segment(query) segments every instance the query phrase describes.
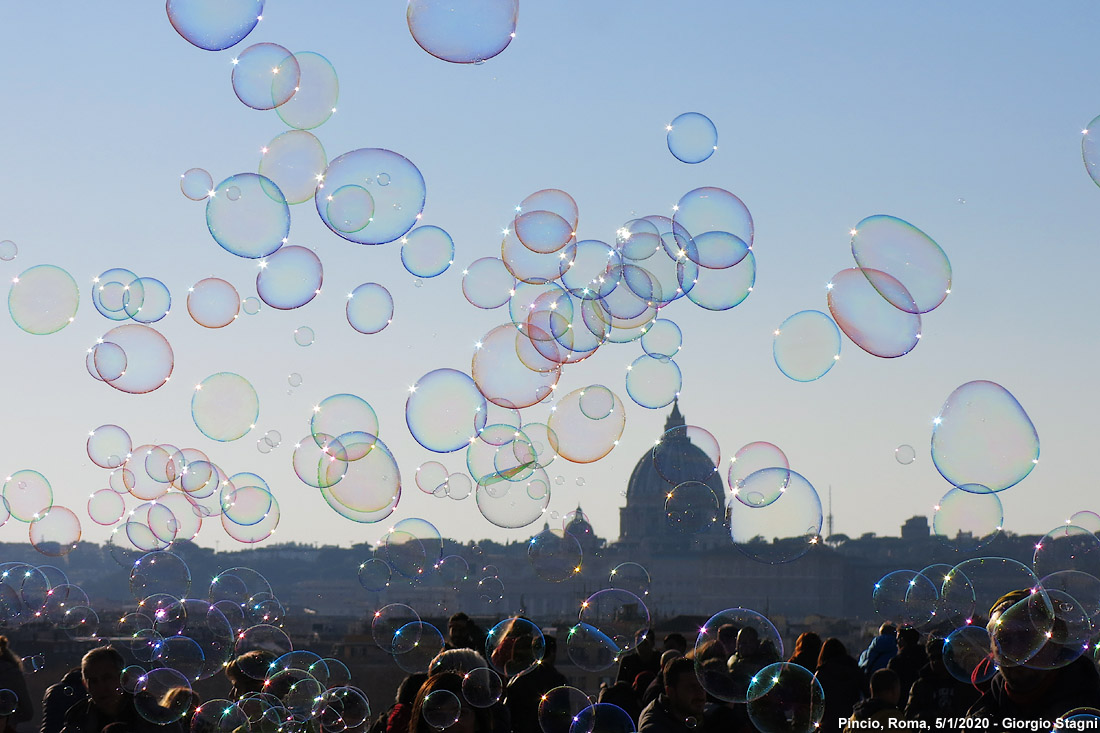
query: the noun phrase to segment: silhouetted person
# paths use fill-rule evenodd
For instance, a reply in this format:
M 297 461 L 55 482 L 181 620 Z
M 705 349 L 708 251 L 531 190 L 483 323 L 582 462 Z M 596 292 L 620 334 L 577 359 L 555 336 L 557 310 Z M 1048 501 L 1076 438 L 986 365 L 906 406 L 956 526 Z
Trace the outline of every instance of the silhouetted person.
M 43 715 L 40 728 L 40 733 L 60 733 L 64 723 L 64 717 L 69 708 L 81 700 L 85 699 L 87 695 L 79 666 L 69 670 L 59 682 L 47 688 L 43 698 L 42 705 Z
M 926 643 L 926 652 L 930 662 L 920 672 L 910 691 L 904 715 L 907 719 L 927 722 L 933 730 L 937 720 L 957 719 L 965 716 L 969 708 L 981 695 L 972 685 L 958 680 L 949 673 L 943 661 L 943 652 L 944 640 L 938 637 L 929 637 Z
M 399 685 L 395 697 L 394 703 L 385 711 L 379 714 L 370 729 L 371 733 L 407 733 L 410 724 L 412 707 L 419 689 L 429 677 L 425 673 L 414 673 L 405 677 Z
M 737 635 L 734 655 L 729 658 L 727 668 L 739 698 L 744 698 L 754 676 L 765 666 L 778 661 L 778 654 L 770 640 L 761 643 L 758 632 L 755 628 L 749 626 L 740 629 Z
M 870 683 L 871 697 L 856 704 L 846 730 L 851 731 L 863 729 L 867 726 L 854 726 L 851 722 L 866 722 L 877 723 L 876 729 L 887 729 L 892 727 L 889 721 L 903 720 L 902 712 L 898 708 L 900 697 L 900 685 L 897 674 L 889 669 L 880 669 L 871 676 Z
M 819 635 L 813 632 L 803 632 L 796 640 L 793 654 L 787 661 L 801 666 L 811 671 L 816 669 L 817 661 L 821 651 L 822 641 Z
M 430 676 L 418 690 L 410 715 L 408 733 L 494 733 L 489 710 L 484 708 L 475 708 L 467 702 L 462 691 L 462 677 L 454 672 L 444 672 Z M 451 693 L 458 699 L 460 706 L 457 719 L 453 724 L 437 727 L 432 723 L 444 721 L 430 721 L 425 718 L 425 700 L 436 690 L 445 690 Z
M 540 652 L 544 653 L 544 642 L 541 638 L 536 640 L 535 631 L 530 620 L 523 617 L 516 617 L 510 621 L 490 655 L 490 660 L 494 668 L 504 672 L 503 676 L 509 679 L 525 671 L 535 664 Z
M 623 656 L 620 662 L 615 682 L 625 682 L 629 685 L 633 683 L 639 673 L 647 670 L 656 674 L 658 670 L 659 656 L 655 648 L 654 634 L 651 629 L 636 639 L 636 646 L 634 650 Z
M 463 675 L 475 669 L 489 667 L 488 663 L 482 655 L 472 649 L 463 648 L 459 649 L 447 649 L 441 652 L 430 662 L 428 671 L 429 675 L 447 671 L 453 671 Z
M 230 661 L 225 669 L 225 674 L 231 685 L 229 700 L 238 701 L 246 694 L 263 692 L 267 667 L 275 658 L 273 654 L 258 650 L 254 650 L 241 655 Z M 256 679 L 255 674 L 261 674 L 260 678 Z
M 686 655 L 688 647 L 687 639 L 684 635 L 677 632 L 668 633 L 663 639 L 662 644 L 662 653 L 670 650 L 674 650 L 679 652 L 681 656 Z
M 859 665 L 868 679 L 875 671 L 885 668 L 898 651 L 895 625 L 887 622 L 880 626 L 879 633 L 870 643 L 867 649 L 862 652 L 859 658 Z
M 151 723 L 136 711 L 134 696 L 123 690 L 121 676 L 124 665 L 122 655 L 112 647 L 106 646 L 93 649 L 85 654 L 82 660 L 81 671 L 88 697 L 72 706 L 66 713 L 63 733 L 100 733 L 111 724 L 120 724 L 130 733 L 178 733 L 183 729 L 176 723 L 162 726 Z M 145 704 L 154 705 L 149 700 Z
M 740 628 L 733 624 L 723 624 L 717 629 L 716 638 L 721 645 L 725 652 L 725 658 L 727 659 L 736 653 L 736 643 L 740 630 Z
M 1065 666 L 1054 669 L 1036 669 L 1021 665 L 1005 657 L 998 641 L 1002 642 L 1035 635 L 1038 631 L 1031 626 L 1028 608 L 1002 621 L 1002 616 L 1017 603 L 1027 603 L 1032 591 L 1024 589 L 1007 594 L 997 601 L 990 610 L 989 628 L 993 658 L 1000 670 L 990 680 L 989 688 L 968 712 L 968 717 L 998 720 L 1009 718 L 1020 721 L 1044 721 L 1048 724 L 1070 710 L 1079 707 L 1100 707 L 1100 676 L 1093 661 L 1086 655 L 1080 656 Z M 1058 626 L 1062 622 L 1055 620 L 1055 629 L 1049 630 L 1055 639 L 1060 637 Z M 1033 658 L 1044 654 L 1042 648 Z M 1056 599 L 1050 599 L 1050 603 L 1061 603 Z
M 646 691 L 651 684 L 655 683 L 660 676 L 647 670 L 638 674 L 631 686 L 637 700 L 642 708 L 645 704 L 642 701 Z
M 897 634 L 898 653 L 888 662 L 887 667 L 895 672 L 899 678 L 902 701 L 907 701 L 911 687 L 916 680 L 922 668 L 928 664 L 928 658 L 924 648 L 920 643 L 920 632 L 914 628 L 906 626 L 899 630 Z
M 683 654 L 674 649 L 668 649 L 662 653 L 660 660 L 660 669 L 654 678 L 647 686 L 639 698 L 642 709 L 647 706 L 663 692 L 664 684 L 663 671 L 666 665 L 673 659 L 683 657 Z M 712 640 L 710 644 L 717 644 L 717 642 Z
M 638 700 L 631 685 L 625 681 L 619 681 L 600 690 L 597 700 L 600 703 L 607 703 L 615 705 L 622 709 L 629 715 L 636 725 L 638 721 L 641 710 Z
M 4 721 L 6 729 L 13 730 L 15 725 L 30 720 L 33 716 L 33 708 L 23 672 L 21 660 L 9 647 L 7 636 L 0 636 L 0 689 L 8 689 L 17 695 L 17 707 L 11 715 L 0 719 Z
M 486 637 L 479 627 L 464 612 L 459 612 L 452 615 L 448 622 L 448 642 L 445 648 L 452 649 L 466 648 L 474 650 L 480 653 L 484 653 Z
M 540 733 L 541 729 L 538 720 L 538 711 L 542 696 L 551 689 L 568 684 L 566 677 L 553 666 L 556 660 L 556 637 L 548 635 L 544 637 L 545 647 L 543 659 L 534 668 L 511 679 L 505 692 L 505 702 L 510 714 L 512 732 L 517 733 Z
M 179 721 L 184 731 L 191 731 L 192 723 L 196 710 L 201 704 L 201 699 L 189 687 L 173 687 L 164 694 L 159 702 L 160 707 L 172 710 L 185 706 L 187 711 Z
M 685 658 L 675 658 L 669 662 L 662 671 L 664 682 L 664 692 L 641 712 L 638 729 L 638 733 L 687 733 L 700 730 L 704 727 L 704 713 L 706 702 L 706 693 L 696 676 L 693 661 Z
M 824 713 L 821 723 L 821 731 L 838 731 L 844 729 L 844 723 L 839 722 L 848 718 L 856 705 L 864 695 L 865 679 L 855 659 L 849 655 L 843 643 L 838 638 L 830 638 L 824 642 L 817 662 L 815 675 L 824 690 Z
M 764 661 L 765 664 L 772 664 L 780 661 L 780 657 L 779 652 L 774 643 L 771 639 L 766 639 L 760 642 L 760 656 Z

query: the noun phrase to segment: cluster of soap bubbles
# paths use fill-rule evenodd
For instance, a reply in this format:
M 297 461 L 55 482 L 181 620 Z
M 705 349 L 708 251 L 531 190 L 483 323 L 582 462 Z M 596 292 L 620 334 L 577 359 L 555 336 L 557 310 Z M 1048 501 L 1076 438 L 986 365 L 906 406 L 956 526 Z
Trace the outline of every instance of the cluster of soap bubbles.
M 13 279 L 8 298 L 8 307 L 13 323 L 25 332 L 38 336 L 56 333 L 74 321 L 80 298 L 78 284 L 67 271 L 54 265 L 43 264 L 29 268 Z M 171 308 L 171 298 L 168 288 L 157 278 L 141 277 L 123 268 L 112 268 L 93 279 L 92 302 L 98 312 L 112 322 L 133 321 L 137 324 L 148 324 L 162 320 Z M 123 335 L 155 330 L 143 325 L 128 324 L 112 330 L 89 351 L 88 370 L 93 377 L 125 391 L 137 391 L 114 383 L 127 369 L 127 357 L 135 362 L 135 371 L 150 368 L 143 363 L 147 355 L 136 350 L 128 354 L 126 349 L 136 337 Z M 13 260 L 18 250 L 13 242 L 0 242 L 0 259 Z M 132 380 L 121 380 L 124 385 L 132 384 Z
M 1100 542 L 1100 518 L 1094 512 L 1080 512 L 1042 538 L 1029 565 L 1003 557 L 977 557 L 954 565 L 934 564 L 919 570 L 896 570 L 876 582 L 873 595 L 875 610 L 884 618 L 945 637 L 944 662 L 949 672 L 962 682 L 987 679 L 996 671 L 995 664 L 1007 663 L 1042 670 L 1059 669 L 1086 655 L 1095 654 L 1094 641 L 1100 621 Z M 995 603 L 1001 604 L 998 620 L 989 626 L 989 614 Z M 1002 600 L 1011 591 L 1021 591 L 1015 599 Z
M 181 448 L 168 444 L 134 445 L 129 433 L 119 425 L 105 424 L 89 432 L 87 454 L 93 464 L 108 471 L 107 487 L 91 493 L 87 506 L 88 515 L 96 524 L 113 527 L 110 545 L 145 552 L 165 550 L 175 542 L 194 539 L 206 521 L 219 521 L 227 535 L 247 545 L 269 538 L 282 518 L 278 503 L 265 479 L 253 473 L 228 474 L 198 448 Z M 255 424 L 243 421 L 256 418 L 255 393 L 250 384 L 237 374 L 221 373 L 206 379 L 194 395 L 192 410 L 196 425 L 213 440 L 230 440 L 243 434 Z M 251 412 L 237 409 L 241 401 L 254 405 Z M 278 433 L 271 430 L 265 438 L 274 440 Z
M 416 166 L 396 152 L 373 148 L 357 149 L 331 159 L 313 131 L 335 114 L 340 82 L 329 60 L 314 52 L 293 52 L 276 43 L 257 43 L 242 50 L 233 60 L 231 83 L 237 99 L 252 109 L 275 112 L 288 128 L 263 147 L 256 172 L 239 172 L 216 184 L 205 169 L 191 169 L 181 175 L 181 190 L 190 200 L 206 202 L 206 221 L 211 236 L 224 250 L 241 257 L 261 260 L 256 282 L 258 299 L 247 312 L 255 313 L 260 301 L 278 310 L 294 310 L 310 302 L 321 290 L 324 275 L 321 261 L 310 248 L 288 244 L 292 207 L 313 200 L 318 216 L 332 232 L 353 243 L 375 245 L 401 240 L 403 265 L 414 276 L 427 279 L 443 273 L 453 261 L 454 245 L 449 235 L 439 227 L 427 226 L 414 230 L 425 204 L 425 181 Z M 478 60 L 497 54 L 485 51 L 484 39 L 495 35 L 490 18 L 496 10 L 483 8 L 465 21 L 434 2 L 409 5 L 409 27 L 422 46 L 443 58 L 457 61 L 458 48 L 477 48 Z M 263 2 L 230 4 L 234 8 L 198 11 L 191 3 L 169 3 L 168 16 L 179 34 L 199 48 L 218 51 L 237 44 L 255 27 Z M 365 282 L 348 294 L 347 317 L 350 327 L 363 334 L 379 333 L 393 318 L 393 302 L 385 286 Z M 188 300 L 195 321 L 207 327 L 224 327 L 236 317 L 238 300 L 226 282 L 218 289 L 204 281 L 203 293 Z M 295 344 L 312 345 L 315 332 L 307 325 L 294 331 Z M 507 36 L 515 29 L 515 9 L 513 4 Z
M 111 554 L 128 572 L 133 605 L 123 609 L 116 619 L 102 616 L 91 607 L 87 594 L 56 567 L 9 563 L 0 566 L 0 623 L 5 629 L 44 622 L 74 640 L 91 641 L 110 638 L 124 658 L 123 688 L 134 694 L 136 711 L 148 721 L 162 726 L 182 719 L 192 707 L 192 685 L 221 673 L 229 661 L 239 657 L 240 672 L 262 683 L 264 694 L 246 696 L 240 701 L 212 700 L 199 707 L 195 717 L 237 729 L 256 717 L 274 722 L 319 720 L 324 731 L 343 731 L 335 722 L 360 725 L 369 717 L 369 706 L 363 691 L 351 686 L 350 672 L 341 661 L 294 648 L 282 625 L 284 608 L 261 573 L 246 567 L 230 568 L 213 578 L 204 598 L 195 597 L 193 579 L 186 563 L 172 552 L 156 551 L 140 555 L 116 546 Z M 41 669 L 46 660 L 35 655 L 32 670 Z
M 38 566 L 19 562 L 0 563 L 0 628 L 11 629 L 45 620 L 71 638 L 83 636 L 83 627 L 98 623 L 96 613 L 90 608 L 87 594 L 77 586 L 70 584 L 66 572 L 51 564 Z M 45 657 L 40 654 L 30 657 L 32 671 L 36 671 L 45 665 Z
M 892 216 L 876 215 L 861 220 L 851 232 L 851 251 L 857 266 L 837 273 L 829 283 L 828 301 L 829 309 L 838 326 L 855 344 L 868 353 L 885 358 L 901 357 L 915 348 L 921 337 L 921 316 L 937 308 L 951 291 L 951 265 L 945 253 L 932 238 L 908 222 Z
M 770 564 L 784 563 L 798 559 L 821 541 L 823 515 L 820 497 L 811 483 L 792 469 L 784 452 L 774 444 L 758 441 L 744 445 L 731 457 L 724 489 L 720 475 L 721 453 L 717 439 L 708 431 L 698 426 L 681 425 L 670 428 L 651 450 L 654 469 L 671 487 L 665 497 L 665 519 L 674 529 L 691 534 L 727 526 L 734 546 L 753 560 Z
M 0 527 L 13 519 L 27 525 L 29 541 L 40 553 L 53 557 L 66 555 L 75 548 L 81 536 L 81 523 L 76 514 L 69 508 L 55 504 L 53 487 L 44 475 L 34 470 L 24 469 L 15 472 L 5 478 L 0 494 Z
M 851 251 L 857 267 L 839 271 L 828 284 L 827 302 L 830 315 L 816 310 L 801 311 L 787 318 L 774 332 L 773 357 L 781 372 L 794 381 L 805 382 L 817 380 L 830 371 L 840 357 L 841 331 L 863 351 L 882 358 L 901 357 L 915 348 L 921 337 L 921 315 L 930 312 L 942 303 L 951 290 L 951 265 L 941 247 L 925 233 L 908 222 L 893 216 L 877 215 L 863 219 L 851 232 Z
M 485 400 L 509 409 L 523 409 L 550 397 L 564 367 L 592 356 L 601 345 L 642 340 L 643 352 L 627 369 L 626 391 L 637 404 L 654 410 L 672 403 L 682 386 L 681 372 L 673 359 L 681 347 L 680 332 L 675 323 L 657 317 L 661 309 L 683 297 L 708 310 L 727 310 L 745 300 L 755 281 L 755 259 L 751 253 L 753 226 L 749 211 L 735 195 L 718 188 L 698 188 L 681 197 L 673 217 L 651 216 L 630 220 L 617 230 L 614 243 L 578 238 L 579 208 L 568 192 L 548 188 L 526 197 L 516 208 L 511 227 L 505 229 L 500 258 L 481 258 L 464 269 L 463 292 L 469 302 L 481 309 L 508 307 L 509 321 L 491 331 L 477 343 L 470 374 Z M 565 455 L 566 459 L 586 463 L 590 458 Z
M 575 463 L 589 463 L 605 457 L 618 443 L 625 427 L 625 408 L 618 394 L 602 384 L 592 384 L 559 397 L 546 423 L 523 420 L 520 410 L 551 400 L 565 367 L 588 358 L 603 344 L 640 341 L 644 353 L 627 368 L 626 391 L 636 404 L 654 409 L 670 404 L 678 396 L 683 380 L 673 358 L 681 349 L 681 332 L 674 322 L 657 318 L 658 310 L 683 297 L 711 310 L 726 310 L 745 300 L 755 278 L 755 262 L 751 252 L 752 219 L 742 202 L 724 189 L 699 188 L 683 196 L 672 219 L 656 216 L 631 220 L 618 230 L 615 245 L 577 238 L 579 210 L 571 195 L 557 189 L 542 189 L 522 201 L 504 234 L 500 258 L 481 258 L 464 270 L 463 293 L 471 304 L 487 310 L 507 306 L 509 320 L 486 333 L 475 345 L 469 373 L 441 368 L 425 374 L 410 389 L 405 418 L 411 434 L 425 448 L 442 454 L 465 449 L 479 509 L 488 520 L 500 527 L 523 527 L 539 519 L 549 500 L 549 485 L 544 468 L 558 456 Z M 440 496 L 443 480 L 420 489 Z
M 257 440 L 257 449 L 260 453 L 265 454 L 269 453 L 273 450 L 281 445 L 282 437 L 281 433 L 276 430 L 268 430 L 263 437 Z
M 401 477 L 398 465 L 384 442 L 379 438 L 380 426 L 377 414 L 368 402 L 353 394 L 342 393 L 328 396 L 313 407 L 309 427 L 310 432 L 295 444 L 291 461 L 296 475 L 307 486 L 317 489 L 332 509 L 345 518 L 361 523 L 375 523 L 389 516 L 397 505 L 401 495 Z
M 719 187 L 699 187 L 681 196 L 671 216 L 633 217 L 615 231 L 612 243 L 578 238 L 579 206 L 560 189 L 542 189 L 521 200 L 504 232 L 499 258 L 481 258 L 464 270 L 463 294 L 478 309 L 506 308 L 509 317 L 477 341 L 468 371 L 437 369 L 416 380 L 406 405 L 407 429 L 422 446 L 436 453 L 466 452 L 463 472 L 429 461 L 417 473 L 417 486 L 426 493 L 459 501 L 472 495 L 481 514 L 494 526 L 511 529 L 532 525 L 548 510 L 551 494 L 547 466 L 559 457 L 577 464 L 601 460 L 616 447 L 626 428 L 626 404 L 613 389 L 597 383 L 556 396 L 563 368 L 590 357 L 604 344 L 638 341 L 643 351 L 626 367 L 625 392 L 637 405 L 656 410 L 676 400 L 684 380 L 675 359 L 682 346 L 682 330 L 659 312 L 681 298 L 716 312 L 742 303 L 756 282 L 752 216 L 740 198 Z M 438 277 L 454 262 L 455 244 L 445 229 L 420 223 L 426 200 L 426 183 L 418 167 L 398 152 L 361 147 L 331 158 L 315 131 L 335 113 L 340 88 L 336 72 L 325 57 L 264 41 L 235 52 L 229 81 L 236 98 L 248 108 L 275 113 L 288 128 L 263 145 L 257 167 L 218 180 L 202 167 L 183 172 L 179 186 L 186 199 L 204 203 L 208 233 L 225 252 L 257 262 L 256 297 L 243 298 L 229 281 L 209 276 L 188 288 L 188 314 L 203 329 L 221 329 L 264 306 L 291 311 L 310 303 L 322 290 L 325 269 L 313 248 L 288 243 L 293 209 L 309 201 L 326 228 L 348 242 L 367 246 L 400 242 L 403 267 L 417 279 Z M 113 465 L 111 488 L 94 493 L 88 509 L 96 523 L 115 526 L 135 548 L 151 552 L 197 532 L 204 518 L 219 516 L 230 535 L 251 543 L 269 537 L 279 519 L 278 506 L 262 478 L 247 473 L 239 486 L 198 450 L 152 445 L 135 449 L 144 465 Z M 393 513 L 401 496 L 400 471 L 378 434 L 378 419 L 370 405 L 355 395 L 333 395 L 315 407 L 309 436 L 295 443 L 292 461 L 297 476 L 341 515 L 360 523 L 376 523 Z M 91 376 L 127 393 L 147 393 L 168 382 L 175 362 L 172 347 L 147 324 L 165 316 L 172 301 L 163 283 L 116 268 L 97 277 L 92 300 L 108 319 L 139 321 L 112 329 L 87 352 Z M 408 4 L 409 29 L 417 43 L 440 59 L 475 64 L 501 52 L 514 34 L 518 5 L 514 0 L 485 3 L 467 13 L 431 0 Z M 190 404 L 194 424 L 210 440 L 231 443 L 251 433 L 260 417 L 260 397 L 245 375 L 216 371 L 197 385 Z M 74 281 L 61 269 L 42 265 L 17 278 L 8 301 L 15 319 L 33 333 L 51 333 L 70 322 L 80 296 Z M 215 51 L 233 47 L 250 34 L 262 17 L 263 3 L 239 0 L 218 8 L 176 0 L 167 4 L 168 18 L 178 34 L 198 48 Z M 720 493 L 705 485 L 713 469 L 698 477 L 671 466 L 665 518 L 684 533 L 700 532 L 724 519 Z M 366 281 L 347 294 L 346 317 L 354 332 L 374 335 L 393 321 L 393 297 L 384 285 Z M 718 132 L 707 116 L 685 112 L 668 125 L 667 146 L 679 160 L 697 164 L 715 152 Z M 532 544 L 534 562 L 550 578 L 567 578 L 580 560 L 565 530 Z M 554 400 L 550 416 L 541 421 L 522 417 L 521 410 Z M 259 452 L 268 453 L 281 443 L 280 431 L 270 431 L 256 441 Z M 296 328 L 294 343 L 309 347 L 316 337 L 311 326 Z M 804 536 L 812 523 L 799 517 L 795 536 Z M 145 503 L 128 510 L 126 493 Z

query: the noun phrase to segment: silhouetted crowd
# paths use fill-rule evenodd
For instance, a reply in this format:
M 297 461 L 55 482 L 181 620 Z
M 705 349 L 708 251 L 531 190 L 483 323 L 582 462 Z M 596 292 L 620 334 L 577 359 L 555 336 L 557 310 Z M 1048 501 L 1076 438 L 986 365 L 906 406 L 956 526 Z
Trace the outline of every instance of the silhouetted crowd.
M 1058 665 L 1014 664 L 1003 651 L 1013 629 L 1001 627 L 988 657 L 973 670 L 969 682 L 944 662 L 944 637 L 886 623 L 856 660 L 839 640 L 808 632 L 800 634 L 788 662 L 811 672 L 823 691 L 823 714 L 816 729 L 837 731 L 902 727 L 896 721 L 922 721 L 928 730 L 958 727 L 959 718 L 982 718 L 984 730 L 1006 730 L 1005 720 L 1050 723 L 1071 712 L 1084 710 L 1100 716 L 1100 676 L 1089 652 Z M 567 707 L 547 712 L 548 693 L 569 684 L 556 667 L 557 639 L 540 635 L 526 619 L 516 619 L 486 650 L 486 635 L 462 612 L 450 618 L 446 648 L 432 660 L 426 673 L 409 674 L 400 684 L 391 707 L 346 729 L 386 733 L 565 733 L 581 711 Z M 664 635 L 659 650 L 653 630 L 638 636 L 633 650 L 620 658 L 614 683 L 602 685 L 595 702 L 616 704 L 642 733 L 745 733 L 758 730 L 744 702 L 728 702 L 707 693 L 700 670 L 720 668 L 733 680 L 754 680 L 763 668 L 782 661 L 775 647 L 753 628 L 729 625 L 701 647 L 689 649 L 688 640 L 678 632 Z M 41 733 L 281 733 L 326 732 L 323 721 L 268 717 L 238 727 L 215 725 L 195 716 L 201 701 L 187 688 L 170 689 L 157 700 L 133 690 L 140 689 L 127 675 L 122 655 L 109 645 L 86 652 L 80 665 L 47 690 L 42 703 Z M 289 692 L 262 673 L 274 657 L 254 650 L 232 660 L 223 670 L 231 687 L 229 700 L 243 704 L 254 698 L 278 700 Z M 19 657 L 8 648 L 8 639 L 0 637 L 0 733 L 34 718 Z M 989 628 L 999 627 L 1003 613 L 1028 595 L 1016 590 L 1000 599 L 990 611 Z M 470 676 L 486 673 L 488 667 L 504 673 L 472 681 Z M 810 695 L 790 705 L 809 705 Z

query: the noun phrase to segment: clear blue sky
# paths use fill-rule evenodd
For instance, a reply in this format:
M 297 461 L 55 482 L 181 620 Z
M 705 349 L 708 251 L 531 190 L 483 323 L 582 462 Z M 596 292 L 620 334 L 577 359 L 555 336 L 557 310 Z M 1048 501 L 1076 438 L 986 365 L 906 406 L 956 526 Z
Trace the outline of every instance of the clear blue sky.
M 713 314 L 681 301 L 662 312 L 684 331 L 682 409 L 689 422 L 712 431 L 727 457 L 754 439 L 777 443 L 824 497 L 831 484 L 837 532 L 895 534 L 907 516 L 924 513 L 950 488 L 928 459 L 931 421 L 952 389 L 972 379 L 991 379 L 1010 389 L 1028 412 L 1042 440 L 1042 461 L 1029 478 L 1003 495 L 1008 530 L 1043 533 L 1080 509 L 1094 509 L 1096 317 L 1090 302 L 1099 265 L 1100 193 L 1080 162 L 1080 132 L 1100 111 L 1093 36 L 1100 10 L 1094 3 L 921 3 L 524 2 L 512 46 L 482 66 L 456 66 L 431 58 L 411 40 L 401 3 L 269 1 L 261 25 L 236 48 L 213 54 L 188 45 L 171 27 L 160 2 L 0 5 L 0 53 L 4 66 L 0 158 L 0 238 L 18 242 L 19 259 L 0 264 L 3 279 L 41 262 L 64 266 L 82 286 L 77 322 L 52 337 L 32 337 L 0 318 L 4 396 L 0 438 L 5 473 L 33 467 L 51 479 L 57 501 L 80 514 L 88 540 L 106 536 L 86 518 L 85 498 L 107 480 L 83 452 L 87 431 L 103 422 L 124 425 L 136 441 L 199 447 L 230 472 L 255 471 L 270 482 L 284 512 L 275 540 L 345 543 L 377 540 L 386 528 L 340 519 L 289 468 L 292 442 L 306 433 L 312 405 L 329 394 L 353 391 L 374 405 L 407 487 L 395 519 L 420 515 L 456 538 L 525 539 L 531 529 L 504 532 L 484 521 L 471 498 L 461 503 L 422 496 L 411 481 L 416 465 L 436 457 L 410 439 L 403 419 L 407 385 L 435 367 L 468 369 L 473 344 L 507 315 L 469 307 L 461 295 L 461 266 L 496 253 L 513 206 L 536 189 L 562 187 L 580 204 L 580 237 L 613 241 L 615 228 L 634 216 L 665 213 L 695 186 L 717 185 L 740 196 L 755 217 L 758 279 L 751 297 L 732 311 Z M 179 174 L 193 166 L 208 169 L 216 180 L 257 168 L 260 148 L 286 128 L 275 113 L 246 109 L 230 89 L 231 58 L 261 40 L 328 56 L 340 76 L 339 112 L 316 132 L 331 158 L 361 146 L 390 148 L 413 160 L 427 180 L 426 222 L 450 231 L 457 247 L 455 267 L 419 288 L 400 265 L 399 244 L 365 248 L 339 239 L 320 223 L 310 202 L 292 208 L 291 243 L 315 247 L 325 266 L 324 293 L 296 312 L 263 311 L 216 332 L 197 327 L 183 307 L 188 286 L 213 275 L 254 296 L 256 264 L 222 251 L 206 232 L 204 206 L 180 195 Z M 954 292 L 925 322 L 920 347 L 897 361 L 870 357 L 845 339 L 840 364 L 818 383 L 797 384 L 782 376 L 771 359 L 772 332 L 789 314 L 825 305 L 825 282 L 852 264 L 847 231 L 866 216 L 881 213 L 905 218 L 938 240 L 954 265 Z M 158 326 L 175 348 L 172 383 L 148 396 L 127 396 L 89 378 L 83 362 L 86 348 L 114 325 L 95 312 L 89 296 L 92 277 L 113 266 L 162 279 L 173 292 L 174 311 Z M 596 465 L 576 466 L 559 459 L 547 471 L 568 481 L 553 494 L 550 510 L 563 514 L 581 501 L 600 536 L 615 536 L 628 471 L 659 434 L 666 414 L 629 404 L 622 378 L 640 347 L 610 344 L 591 360 L 565 370 L 559 391 L 603 382 L 628 402 L 627 428 L 620 446 Z M 192 385 L 217 371 L 239 371 L 261 394 L 258 429 L 235 444 L 216 444 L 199 434 L 189 414 Z M 664 125 L 684 111 L 704 112 L 719 128 L 719 151 L 694 167 L 675 161 L 665 146 Z M 358 335 L 344 319 L 345 293 L 368 280 L 386 284 L 396 301 L 393 324 L 377 336 Z M 270 428 L 284 435 L 282 447 L 261 456 L 254 441 Z M 917 447 L 918 461 L 902 467 L 893 458 L 899 443 Z M 313 346 L 297 347 L 291 333 L 305 324 L 317 331 Z M 1 541 L 26 539 L 26 525 L 12 521 L 0 530 Z M 198 542 L 228 542 L 219 525 L 210 522 Z M 302 373 L 304 385 L 287 395 L 290 372 Z M 440 459 L 454 472 L 462 468 L 461 453 Z M 536 421 L 548 414 L 540 405 L 524 413 Z

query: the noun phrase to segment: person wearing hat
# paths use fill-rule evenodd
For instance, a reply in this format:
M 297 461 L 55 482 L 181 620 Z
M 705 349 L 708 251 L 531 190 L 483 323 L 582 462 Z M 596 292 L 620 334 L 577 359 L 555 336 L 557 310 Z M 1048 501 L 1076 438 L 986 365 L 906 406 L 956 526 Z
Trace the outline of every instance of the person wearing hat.
M 998 670 L 990 681 L 989 688 L 968 711 L 967 717 L 987 719 L 994 730 L 1004 726 L 1003 721 L 1035 721 L 1049 724 L 1067 712 L 1079 707 L 1100 707 L 1100 676 L 1093 661 L 1086 653 L 1063 666 L 1047 669 L 1041 668 L 1049 665 L 1035 663 L 1036 658 L 1044 654 L 1044 647 L 1022 662 L 1008 658 L 1007 649 L 1028 647 L 1027 636 L 1037 634 L 1047 635 L 1047 631 L 1035 628 L 1032 618 L 1043 609 L 1059 603 L 1056 599 L 1033 600 L 1032 596 L 1040 591 L 1033 589 L 1019 589 L 1002 596 L 990 609 L 988 629 L 991 639 L 991 653 Z M 1056 617 L 1049 632 L 1058 639 L 1058 626 L 1061 622 Z

